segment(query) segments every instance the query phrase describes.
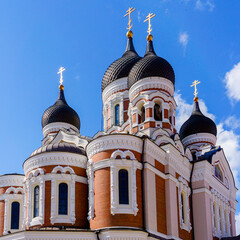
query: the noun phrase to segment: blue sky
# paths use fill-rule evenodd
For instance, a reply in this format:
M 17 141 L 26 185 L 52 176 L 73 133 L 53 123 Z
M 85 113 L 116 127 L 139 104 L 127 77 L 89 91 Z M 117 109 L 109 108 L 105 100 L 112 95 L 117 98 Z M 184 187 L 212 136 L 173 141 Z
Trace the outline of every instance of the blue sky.
M 214 118 L 219 130 L 219 143 L 224 147 L 236 177 L 240 180 L 240 61 L 240 23 L 239 19 L 240 1 L 208 0 L 159 0 L 137 1 L 117 0 L 91 1 L 61 0 L 21 1 L 9 0 L 0 2 L 0 68 L 1 123 L 0 127 L 1 135 L 1 163 L 0 174 L 15 172 L 22 173 L 22 162 L 37 148 L 41 145 L 42 134 L 41 129 L 41 118 L 44 110 L 55 102 L 58 94 L 58 78 L 57 71 L 60 66 L 65 66 L 64 78 L 65 94 L 68 102 L 79 114 L 81 121 L 81 134 L 91 136 L 101 129 L 101 82 L 104 72 L 111 63 L 123 54 L 126 43 L 126 34 L 127 20 L 123 16 L 128 8 L 133 6 L 137 9 L 132 16 L 135 47 L 140 56 L 144 55 L 146 46 L 147 24 L 142 22 L 150 11 L 157 15 L 152 21 L 154 47 L 158 55 L 168 60 L 174 68 L 176 79 L 176 97 L 179 106 L 178 115 L 178 126 L 182 123 L 191 112 L 193 96 L 193 89 L 189 87 L 196 78 L 200 83 L 198 90 L 204 112 Z

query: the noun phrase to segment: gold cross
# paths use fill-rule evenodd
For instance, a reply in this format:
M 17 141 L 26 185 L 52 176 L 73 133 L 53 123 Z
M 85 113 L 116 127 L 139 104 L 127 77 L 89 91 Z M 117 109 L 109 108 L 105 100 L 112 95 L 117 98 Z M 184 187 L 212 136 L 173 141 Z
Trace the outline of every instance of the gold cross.
M 60 67 L 58 73 L 59 75 L 60 73 L 60 82 L 59 80 L 60 84 L 61 86 L 63 82 L 63 74 L 62 76 L 63 71 L 67 70 L 63 67 Z
M 148 31 L 147 31 L 150 36 L 152 30 L 151 25 L 151 18 L 155 17 L 156 14 L 150 13 L 149 13 L 145 20 L 144 21 L 144 22 L 148 21 Z
M 194 85 L 195 89 L 194 94 L 195 98 L 197 98 L 197 93 L 198 95 L 197 89 L 197 85 L 201 82 L 197 80 L 196 80 L 192 83 L 191 87 L 193 87 Z
M 129 6 L 129 10 L 128 8 L 126 15 L 125 13 L 124 17 L 129 16 L 128 28 L 126 28 L 130 31 L 133 25 L 131 25 L 132 20 L 131 19 L 131 13 L 135 11 L 136 10 L 134 7 L 134 10 L 132 6 L 131 9 Z

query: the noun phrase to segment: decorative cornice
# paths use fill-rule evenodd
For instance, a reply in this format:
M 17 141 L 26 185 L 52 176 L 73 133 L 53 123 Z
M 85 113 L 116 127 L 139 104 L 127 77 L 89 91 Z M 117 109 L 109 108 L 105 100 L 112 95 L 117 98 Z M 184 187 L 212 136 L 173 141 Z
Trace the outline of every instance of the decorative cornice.
M 25 177 L 26 176 L 20 175 L 2 175 L 4 176 L 0 176 L 0 187 L 15 186 L 23 186 L 24 181 Z
M 96 139 L 95 139 L 87 145 L 86 151 L 88 156 L 88 158 L 92 158 L 92 156 L 98 153 L 106 150 L 115 149 L 124 149 L 133 150 L 138 152 L 141 153 L 142 147 L 142 139 L 139 138 L 128 134 L 111 134 L 113 135 L 108 135 L 100 137 Z
M 148 77 L 150 78 L 146 78 L 142 79 L 134 84 L 130 89 L 129 92 L 129 97 L 131 101 L 133 100 L 134 96 L 136 96 L 139 92 L 150 89 L 157 89 L 166 91 L 171 96 L 173 96 L 174 92 L 174 87 L 173 83 L 166 79 L 161 77 Z
M 127 77 L 123 78 L 121 78 L 115 81 L 114 81 L 105 88 L 102 94 L 102 98 L 104 104 L 106 100 L 113 94 L 120 91 L 124 90 L 128 90 L 127 81 Z
M 206 143 L 210 143 L 214 145 L 216 144 L 216 138 L 213 134 L 205 133 L 196 133 L 198 134 L 193 134 L 187 137 L 185 137 L 182 141 L 184 146 L 187 147 L 194 144 L 200 145 L 197 143 L 202 143 L 200 142 Z
M 87 165 L 87 157 L 83 155 L 73 153 L 55 152 L 47 152 L 49 153 L 44 153 L 31 157 L 24 162 L 23 166 L 25 174 L 29 173 L 28 172 L 40 167 L 52 165 L 64 165 L 78 167 L 86 169 Z

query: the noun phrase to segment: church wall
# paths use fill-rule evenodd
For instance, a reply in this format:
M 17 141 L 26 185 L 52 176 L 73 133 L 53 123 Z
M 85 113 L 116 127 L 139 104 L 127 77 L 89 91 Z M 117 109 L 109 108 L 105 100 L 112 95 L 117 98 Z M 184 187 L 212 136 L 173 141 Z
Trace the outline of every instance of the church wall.
M 45 194 L 46 192 L 45 197 L 45 216 L 44 225 L 47 226 L 51 226 L 50 220 L 51 214 L 51 181 L 45 181 Z
M 129 227 L 142 228 L 142 198 L 141 175 L 141 171 L 137 169 L 136 175 L 137 197 L 137 202 L 139 210 L 136 216 L 132 214 L 121 214 L 117 213 L 114 215 L 111 214 L 111 202 L 110 198 L 111 194 L 110 189 L 110 168 L 106 168 L 95 171 L 94 182 L 94 211 L 95 209 L 94 218 L 90 222 L 90 229 L 97 229 L 106 227 L 123 226 Z
M 155 174 L 156 188 L 156 199 L 157 217 L 157 231 L 164 234 L 167 234 L 166 217 L 166 208 L 165 189 L 165 180 L 160 177 L 156 175 Z
M 189 232 L 181 228 L 180 225 L 179 218 L 180 220 L 179 213 L 179 204 L 177 204 L 178 221 L 178 226 L 179 238 L 186 240 L 192 240 L 192 231 Z M 179 202 L 178 195 L 177 193 L 177 203 Z M 208 238 L 203 238 L 205 237 L 201 238 L 201 240 L 206 239 L 210 239 Z M 176 190 L 178 193 L 178 186 Z M 195 239 L 197 240 L 197 238 Z M 189 199 L 188 200 L 189 202 Z M 190 202 L 189 203 L 190 205 Z

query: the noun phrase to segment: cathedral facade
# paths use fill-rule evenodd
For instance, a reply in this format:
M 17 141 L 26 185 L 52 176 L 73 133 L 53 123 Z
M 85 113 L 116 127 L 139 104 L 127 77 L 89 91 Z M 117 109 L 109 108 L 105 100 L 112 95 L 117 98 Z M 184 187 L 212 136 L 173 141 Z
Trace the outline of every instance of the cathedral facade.
M 80 135 L 80 120 L 78 114 L 67 104 L 62 83 L 59 88 L 59 95 L 56 102 L 45 111 L 42 117 L 42 126 L 43 138 L 41 147 L 34 151 L 23 164 L 24 174 L 8 174 L 0 176 L 0 239 L 63 240 L 142 240 L 165 239 L 186 239 L 207 240 L 235 236 L 236 188 L 233 175 L 223 149 L 216 145 L 217 128 L 214 122 L 202 114 L 197 97 L 194 98 L 192 114 L 178 132 L 175 126 L 177 105 L 174 98 L 175 75 L 172 66 L 164 59 L 158 56 L 154 50 L 152 34 L 148 35 L 145 55 L 141 58 L 135 50 L 133 43 L 133 35 L 130 30 L 127 34 L 127 45 L 123 56 L 113 62 L 105 72 L 102 82 L 102 91 L 104 130 L 91 138 Z

